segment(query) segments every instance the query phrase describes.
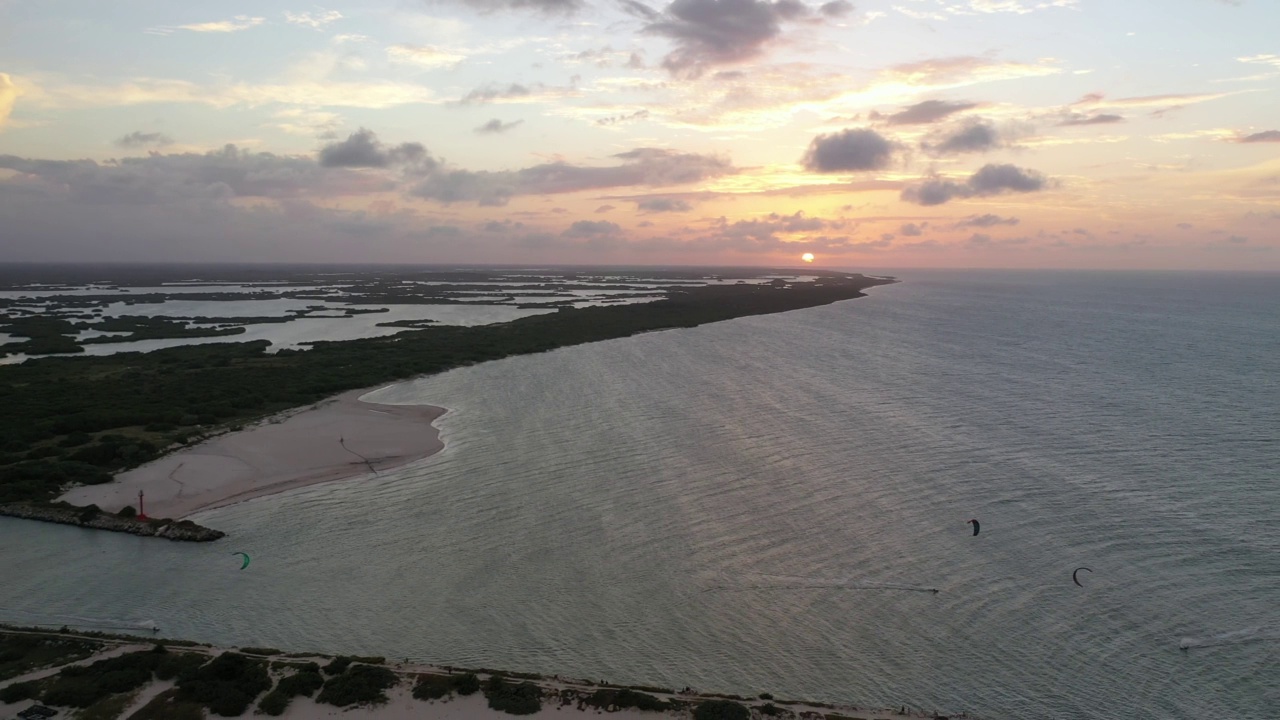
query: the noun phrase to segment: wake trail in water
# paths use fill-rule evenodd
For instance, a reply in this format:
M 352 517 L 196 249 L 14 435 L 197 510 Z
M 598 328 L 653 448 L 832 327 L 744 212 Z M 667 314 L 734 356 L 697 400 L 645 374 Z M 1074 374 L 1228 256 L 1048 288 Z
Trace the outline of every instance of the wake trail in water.
M 703 592 L 714 591 L 752 590 L 766 589 L 787 590 L 827 589 L 851 590 L 920 592 L 935 594 L 941 592 L 938 588 L 900 583 L 867 581 L 855 579 L 802 578 L 779 576 L 763 576 L 757 580 L 753 579 L 746 582 L 719 584 L 705 588 Z
M 1180 649 L 1202 648 L 1237 644 L 1261 641 L 1275 641 L 1280 640 L 1280 628 L 1268 627 L 1258 627 L 1233 631 L 1202 637 L 1183 637 L 1179 643 Z

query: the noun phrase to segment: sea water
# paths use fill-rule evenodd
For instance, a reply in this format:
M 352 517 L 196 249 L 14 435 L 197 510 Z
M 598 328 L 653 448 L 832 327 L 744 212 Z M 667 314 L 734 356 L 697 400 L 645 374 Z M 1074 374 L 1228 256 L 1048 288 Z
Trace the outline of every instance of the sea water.
M 69 616 L 160 626 L 162 634 L 216 643 L 347 652 L 712 691 L 973 712 L 988 718 L 1277 718 L 1280 695 L 1280 276 L 1262 274 L 901 271 L 901 284 L 873 288 L 865 298 L 799 311 L 645 335 L 468 367 L 378 391 L 378 401 L 445 405 L 443 453 L 378 477 L 314 487 L 204 513 L 195 519 L 230 534 L 217 544 L 182 544 L 0 518 L 0 620 L 75 624 Z M 254 558 L 242 572 L 236 550 Z

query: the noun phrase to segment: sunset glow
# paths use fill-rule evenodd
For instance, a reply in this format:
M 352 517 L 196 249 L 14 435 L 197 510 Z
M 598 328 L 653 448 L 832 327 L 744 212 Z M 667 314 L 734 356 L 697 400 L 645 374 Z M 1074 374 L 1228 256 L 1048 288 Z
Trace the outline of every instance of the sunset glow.
M 581 0 L 460 0 L 306 4 L 268 2 L 112 4 L 0 1 L 0 225 L 4 226 L 3 260 L 468 262 L 788 265 L 817 253 L 826 267 L 935 266 L 1280 269 L 1280 46 L 1280 3 L 1179 0 L 1161 4 L 1052 0 L 874 0 L 802 4 L 794 0 L 676 0 L 670 4 Z

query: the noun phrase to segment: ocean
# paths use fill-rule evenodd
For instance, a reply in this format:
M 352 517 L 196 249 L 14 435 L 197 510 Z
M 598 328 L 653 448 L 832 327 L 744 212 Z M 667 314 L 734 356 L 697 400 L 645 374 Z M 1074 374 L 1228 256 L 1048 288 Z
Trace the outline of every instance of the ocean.
M 163 635 L 216 643 L 365 654 L 698 690 L 976 713 L 983 718 L 1192 719 L 1275 720 L 1280 710 L 1280 276 L 1259 274 L 903 270 L 898 284 L 870 289 L 867 297 L 824 307 L 645 335 L 473 366 L 380 390 L 371 400 L 445 405 L 443 453 L 360 482 L 328 484 L 203 513 L 196 520 L 230 534 L 217 543 L 192 546 L 0 517 L 0 621 L 161 627 Z M 236 550 L 254 558 L 242 572 Z

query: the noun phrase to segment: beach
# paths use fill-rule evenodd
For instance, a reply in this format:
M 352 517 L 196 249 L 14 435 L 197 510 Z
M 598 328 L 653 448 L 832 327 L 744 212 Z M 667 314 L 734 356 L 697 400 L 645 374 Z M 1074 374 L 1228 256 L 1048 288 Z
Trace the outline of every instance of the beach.
M 433 422 L 447 411 L 443 408 L 424 405 L 386 405 L 360 400 L 377 388 L 350 391 L 310 406 L 276 415 L 244 429 L 220 435 L 117 475 L 112 483 L 76 487 L 58 498 L 75 505 L 94 505 L 113 513 L 128 505 L 136 508 L 141 490 L 146 514 L 153 517 L 183 518 L 197 512 L 320 483 L 362 477 L 425 458 L 444 448 Z
M 916 708 L 873 708 L 775 699 L 768 695 L 756 698 L 706 693 L 688 687 L 680 691 L 643 687 L 630 688 L 588 680 L 521 674 L 506 678 L 508 683 L 530 683 L 537 688 L 540 708 L 527 716 L 540 720 L 576 720 L 604 714 L 615 720 L 693 720 L 701 703 L 730 701 L 757 720 L 897 720 L 905 718 L 970 717 L 966 715 L 942 715 Z M 290 720 L 341 718 L 352 720 L 500 720 L 514 715 L 489 706 L 488 689 L 465 696 L 453 690 L 441 698 L 430 700 L 414 698 L 414 685 L 424 676 L 447 682 L 472 671 L 485 686 L 496 671 L 423 664 L 400 663 L 380 658 L 358 659 L 346 667 L 358 667 L 363 660 L 391 672 L 394 679 L 382 700 L 338 706 L 319 702 L 316 696 L 292 696 L 280 717 Z M 85 668 L 105 660 L 154 655 L 155 641 L 125 636 L 108 636 L 5 627 L 0 633 L 0 642 L 11 646 L 15 640 L 42 643 L 77 642 L 89 644 L 93 649 L 71 659 L 39 664 L 27 671 L 0 681 L 0 689 L 24 683 L 38 683 L 36 692 L 42 692 L 60 677 L 85 677 L 85 671 L 62 671 L 70 666 Z M 272 686 L 309 665 L 328 667 L 335 657 L 248 648 L 224 648 L 178 643 L 168 645 L 162 653 L 169 656 L 198 655 L 200 665 L 226 652 L 246 654 L 249 662 L 269 667 Z M 179 684 L 158 674 L 132 690 L 104 696 L 95 714 L 126 719 L 138 713 L 151 718 Z M 601 693 L 620 693 L 668 706 L 664 709 L 643 710 L 600 701 Z M 42 703 L 26 698 L 7 703 L 0 698 L 0 713 L 7 717 Z M 267 714 L 254 702 L 239 716 L 263 718 Z M 335 678 L 346 671 L 331 672 L 326 668 L 323 678 Z M 107 705 L 117 709 L 106 713 Z

